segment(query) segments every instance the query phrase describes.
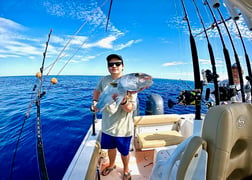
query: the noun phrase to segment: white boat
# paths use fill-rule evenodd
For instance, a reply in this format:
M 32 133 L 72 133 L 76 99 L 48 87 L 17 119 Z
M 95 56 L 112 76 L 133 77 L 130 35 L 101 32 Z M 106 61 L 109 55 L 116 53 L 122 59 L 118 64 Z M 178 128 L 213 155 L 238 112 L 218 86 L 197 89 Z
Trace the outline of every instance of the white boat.
M 132 179 L 149 179 L 153 180 L 176 179 L 180 180 L 185 179 L 209 180 L 240 179 L 252 178 L 252 134 L 250 131 L 252 128 L 252 105 L 244 103 L 233 103 L 233 104 L 213 106 L 207 113 L 197 120 L 194 114 L 162 114 L 135 116 L 134 121 L 135 126 L 129 167 L 130 167 Z M 101 119 L 97 119 L 94 124 L 95 128 L 91 126 L 68 168 L 63 178 L 65 180 L 72 180 L 85 179 L 89 180 L 100 179 L 106 180 L 107 179 L 113 180 L 122 179 L 123 175 L 123 166 L 121 162 L 120 153 L 117 153 L 116 164 L 116 168 L 109 175 L 105 176 L 100 175 L 101 170 L 108 164 L 108 158 L 106 152 L 101 149 L 99 142 L 101 131 Z M 247 23 L 249 29 L 252 29 L 252 0 L 226 0 L 225 2 L 230 11 L 235 15 L 235 8 L 239 8 Z M 218 0 L 212 0 L 212 4 L 218 6 Z

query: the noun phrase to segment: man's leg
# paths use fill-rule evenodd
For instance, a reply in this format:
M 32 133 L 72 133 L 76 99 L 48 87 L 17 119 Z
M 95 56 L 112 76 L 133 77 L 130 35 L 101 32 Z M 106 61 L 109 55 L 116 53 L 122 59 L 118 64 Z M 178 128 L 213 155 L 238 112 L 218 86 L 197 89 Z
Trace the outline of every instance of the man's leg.
M 126 173 L 126 175 L 129 171 L 129 162 L 130 154 L 129 154 L 126 156 L 121 155 L 121 157 L 124 167 L 124 173 Z
M 114 149 L 108 149 L 109 164 L 108 168 L 113 168 L 115 164 L 116 155 L 117 151 L 115 147 Z

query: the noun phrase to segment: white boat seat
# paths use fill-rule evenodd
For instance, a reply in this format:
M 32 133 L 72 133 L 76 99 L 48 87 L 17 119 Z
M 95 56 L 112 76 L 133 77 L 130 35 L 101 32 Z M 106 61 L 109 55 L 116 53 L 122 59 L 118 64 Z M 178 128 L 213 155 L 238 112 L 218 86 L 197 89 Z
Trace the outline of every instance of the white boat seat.
M 207 154 L 205 150 L 206 148 L 206 143 L 203 139 L 198 136 L 191 136 L 181 143 L 177 147 L 172 153 L 168 159 L 164 155 L 164 159 L 157 158 L 151 176 L 151 180 L 184 180 L 199 179 L 203 180 L 206 173 L 206 168 Z M 160 153 L 165 153 L 166 150 L 161 150 L 157 156 L 162 158 Z M 168 147 L 167 150 L 170 155 L 169 151 L 171 151 Z
M 164 114 L 160 115 L 155 115 L 135 116 L 134 119 L 135 129 L 135 133 L 134 144 L 136 149 L 144 150 L 147 149 L 152 149 L 158 147 L 163 147 L 178 144 L 182 142 L 185 138 L 178 132 L 177 128 L 179 123 L 180 117 L 179 115 L 171 114 Z
M 252 132 L 252 105 L 243 103 L 235 103 L 237 104 L 223 105 L 214 107 L 210 109 L 205 118 L 202 131 L 202 138 L 207 141 L 208 162 L 207 169 L 207 180 L 221 180 L 226 179 L 230 180 L 235 179 L 242 179 L 248 176 L 252 175 Z
M 212 107 L 207 113 L 204 120 L 202 131 L 202 137 L 194 136 L 188 138 L 180 144 L 177 147 L 169 157 L 166 157 L 166 161 L 156 160 L 151 177 L 156 180 L 162 179 L 177 180 L 205 179 L 208 180 L 243 180 L 252 178 L 252 131 L 252 104 L 237 103 L 235 104 L 223 105 Z

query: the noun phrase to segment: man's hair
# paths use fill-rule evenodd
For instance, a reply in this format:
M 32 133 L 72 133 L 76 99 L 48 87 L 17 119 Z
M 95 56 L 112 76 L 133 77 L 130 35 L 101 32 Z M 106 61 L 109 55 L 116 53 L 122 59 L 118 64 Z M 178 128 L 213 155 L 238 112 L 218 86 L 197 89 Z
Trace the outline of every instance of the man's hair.
M 230 67 L 233 69 L 237 69 L 238 68 L 237 63 L 235 63 Z M 242 70 L 243 70 L 242 66 L 241 69 Z
M 112 54 L 108 55 L 106 59 L 107 59 L 107 63 L 108 62 L 112 59 L 117 59 L 122 61 L 122 65 L 123 64 L 123 60 L 122 56 L 115 54 Z

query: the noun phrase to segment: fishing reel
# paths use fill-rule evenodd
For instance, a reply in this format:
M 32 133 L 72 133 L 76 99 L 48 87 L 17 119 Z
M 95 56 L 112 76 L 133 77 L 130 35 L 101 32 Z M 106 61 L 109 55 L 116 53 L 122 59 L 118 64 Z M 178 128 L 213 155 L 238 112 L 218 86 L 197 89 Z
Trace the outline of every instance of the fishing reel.
M 198 90 L 183 90 L 177 98 L 179 103 L 183 104 L 184 105 L 196 105 L 196 100 L 200 100 L 201 96 L 200 91 Z
M 220 86 L 219 89 L 220 101 L 230 101 L 232 97 L 237 95 L 237 91 L 236 88 L 225 86 Z M 210 94 L 215 94 L 215 89 L 214 91 Z
M 174 107 L 172 106 L 177 104 L 188 105 L 196 105 L 197 100 L 200 100 L 201 98 L 201 91 L 199 90 L 184 90 L 182 91 L 181 91 L 179 96 L 177 97 L 178 101 L 177 103 L 176 103 L 169 99 L 168 102 L 168 107 L 170 108 Z
M 217 74 L 215 74 L 210 71 L 212 70 L 206 69 L 207 70 L 202 69 L 202 73 L 204 84 L 211 83 L 213 83 L 215 78 L 216 79 L 220 76 Z

